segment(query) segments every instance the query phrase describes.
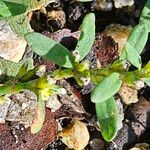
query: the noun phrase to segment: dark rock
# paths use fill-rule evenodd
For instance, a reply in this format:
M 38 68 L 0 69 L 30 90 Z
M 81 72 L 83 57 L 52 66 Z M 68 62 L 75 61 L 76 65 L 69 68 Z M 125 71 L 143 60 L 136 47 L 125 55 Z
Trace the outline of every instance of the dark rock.
M 124 124 L 122 129 L 120 130 L 119 131 L 116 137 L 113 141 L 114 142 L 111 142 L 106 145 L 106 149 L 109 150 L 127 150 L 133 146 L 137 141 L 137 138 L 130 127 L 126 124 Z
M 62 8 L 62 6 L 59 1 L 55 1 L 57 2 L 50 2 L 49 5 L 47 5 L 44 9 L 44 7 L 37 11 L 34 11 L 30 21 L 31 28 L 35 31 L 37 32 L 41 32 L 47 30 L 51 32 L 57 31 L 58 30 L 64 27 L 64 26 L 66 22 L 66 17 L 65 13 Z
M 118 44 L 116 43 L 115 42 L 110 36 L 106 36 L 101 34 L 97 34 L 95 40 L 94 44 L 92 48 L 92 50 L 96 53 L 97 57 L 97 58 L 99 61 L 101 65 L 101 66 L 105 67 L 106 66 L 110 63 L 111 63 L 116 59 L 118 58 Z
M 89 10 L 87 2 L 86 4 L 85 4 L 77 2 L 69 2 L 69 4 L 67 5 L 65 5 L 66 18 L 67 22 L 66 23 L 67 27 L 71 28 L 73 31 L 79 30 L 78 29 L 81 24 L 82 20 L 88 11 Z
M 130 122 L 130 124 L 134 132 L 137 136 L 139 136 L 144 132 L 145 132 L 148 127 L 149 127 L 150 121 L 150 102 L 145 99 L 144 97 L 140 97 L 139 100 L 139 102 L 135 103 L 137 104 L 132 105 L 130 109 L 127 112 L 126 117 Z
M 11 134 L 11 129 L 5 124 L 0 124 L 0 150 L 13 150 L 17 149 L 17 145 L 15 145 L 15 142 L 13 136 Z
M 47 108 L 46 113 L 46 118 L 42 128 L 39 132 L 35 134 L 31 134 L 30 129 L 30 128 L 25 129 L 21 127 L 21 128 L 17 126 L 17 127 L 14 128 L 13 124 L 10 123 L 10 125 L 6 124 L 0 124 L 0 148 L 6 150 L 14 150 L 18 149 L 29 150 L 41 150 L 42 148 L 46 148 L 48 144 L 55 140 L 56 136 L 57 128 L 57 124 L 54 118 L 54 116 Z

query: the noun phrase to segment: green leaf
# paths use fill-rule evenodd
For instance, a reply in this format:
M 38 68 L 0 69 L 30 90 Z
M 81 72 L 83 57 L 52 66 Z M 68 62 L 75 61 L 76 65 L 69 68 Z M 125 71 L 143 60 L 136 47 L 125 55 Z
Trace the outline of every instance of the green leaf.
M 138 80 L 138 76 L 136 75 L 134 71 L 130 71 L 132 72 L 126 72 L 123 77 L 122 81 L 124 82 L 129 86 L 135 86 L 136 81 Z
M 27 64 L 28 68 L 28 70 L 33 68 L 33 61 L 30 59 L 23 61 L 22 61 L 18 63 L 3 59 L 0 59 L 0 70 L 2 73 L 3 74 L 8 75 L 6 76 L 11 76 L 15 77 L 19 71 L 20 67 L 24 64 Z
M 138 68 L 141 68 L 141 64 L 142 64 L 141 60 L 141 56 L 139 55 L 134 47 L 131 47 L 133 46 L 128 43 L 126 43 L 125 46 L 126 51 L 127 55 L 126 57 L 129 62 Z
M 145 74 L 150 73 L 150 60 L 144 67 L 143 69 L 142 69 Z
M 150 0 L 147 0 L 147 1 L 143 9 L 140 17 L 140 21 L 139 22 L 143 24 L 147 25 L 148 30 L 150 33 Z
M 15 78 L 18 79 L 22 78 L 28 71 L 28 65 L 27 64 L 23 64 L 20 68 Z
M 54 71 L 51 75 L 55 80 L 60 80 L 69 78 L 73 77 L 73 69 L 71 68 L 67 69 L 65 69 L 63 70 L 59 69 Z
M 25 38 L 28 43 L 28 44 L 32 49 L 33 51 L 44 58 L 53 62 L 57 64 L 58 65 L 68 68 L 72 68 L 73 66 L 73 57 L 72 53 L 60 44 L 57 42 L 39 33 L 35 33 L 35 32 L 33 33 L 29 33 L 25 35 Z
M 29 14 L 31 11 L 39 10 L 46 2 L 46 0 L 7 0 L 7 2 L 11 2 L 20 4 L 24 6 L 26 6 L 26 12 L 20 15 L 19 15 L 12 17 L 6 19 L 9 24 L 14 32 L 16 32 L 18 35 L 23 37 L 24 35 L 25 34 L 29 32 L 30 32 L 31 28 L 29 23 L 30 19 Z
M 41 66 L 37 66 L 32 69 L 28 70 L 30 69 L 27 70 L 26 74 L 23 75 L 19 80 L 22 82 L 26 82 L 31 80 L 32 79 L 37 78 L 35 77 L 39 77 L 38 73 L 41 72 L 43 72 L 45 70 L 45 66 L 43 65 L 39 65 Z M 25 69 L 24 72 L 25 73 Z
M 139 24 L 135 26 L 131 32 L 128 38 L 126 43 L 128 43 L 133 47 L 135 48 L 138 54 L 140 54 L 142 51 L 147 41 L 148 36 L 148 32 L 147 28 L 145 24 Z
M 19 15 L 26 12 L 26 7 L 25 6 L 18 3 L 16 3 L 5 1 L 0 1 L 0 15 L 3 17 L 8 17 L 12 16 Z
M 96 103 L 96 112 L 100 127 L 100 130 L 104 139 L 107 141 L 112 141 L 115 137 L 119 129 L 119 116 L 117 106 L 114 98 L 112 96 L 111 98 L 105 101 L 100 103 Z
M 112 73 L 112 74 L 102 80 L 94 89 L 91 94 L 91 101 L 94 103 L 98 103 L 103 102 L 107 100 L 115 94 L 117 93 L 120 87 L 122 82 L 121 81 L 119 78 L 119 74 L 117 73 Z
M 95 36 L 95 17 L 94 13 L 91 13 L 87 14 L 83 20 L 82 24 L 80 28 L 81 32 L 79 40 L 77 44 L 76 49 L 79 53 L 80 59 L 79 57 L 79 61 L 80 61 L 88 54 L 91 49 L 94 42 Z
M 149 87 L 150 85 L 150 78 L 144 78 L 142 79 Z
M 41 98 L 41 96 L 39 96 L 38 99 L 36 113 L 36 115 L 32 123 L 31 128 L 31 133 L 35 134 L 36 133 L 40 131 L 43 125 L 45 118 L 45 103 Z
M 141 59 L 140 54 L 143 50 L 146 44 L 148 37 L 148 30 L 146 25 L 144 24 L 140 24 L 136 26 L 135 26 L 128 38 L 128 39 L 125 44 L 122 55 L 121 55 L 120 59 L 127 59 L 132 64 L 138 68 L 142 67 L 141 66 Z

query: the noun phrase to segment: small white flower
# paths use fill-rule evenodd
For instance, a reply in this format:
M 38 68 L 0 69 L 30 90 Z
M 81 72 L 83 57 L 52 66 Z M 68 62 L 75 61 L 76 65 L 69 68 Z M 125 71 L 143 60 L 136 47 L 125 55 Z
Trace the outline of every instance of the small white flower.
M 80 57 L 79 52 L 78 50 L 74 50 L 72 53 L 75 58 L 75 62 L 79 62 Z
M 38 71 L 36 71 L 36 75 L 40 77 L 43 76 L 46 71 L 46 69 L 45 65 L 41 65 L 41 67 L 40 65 Z
M 63 96 L 64 95 L 68 92 L 63 88 L 60 88 L 60 92 Z
M 84 70 L 88 70 L 89 68 L 89 60 L 85 60 L 81 63 L 84 65 Z
M 128 69 L 130 67 L 130 63 L 127 61 L 123 61 L 122 64 L 123 62 L 123 67 L 124 69 Z

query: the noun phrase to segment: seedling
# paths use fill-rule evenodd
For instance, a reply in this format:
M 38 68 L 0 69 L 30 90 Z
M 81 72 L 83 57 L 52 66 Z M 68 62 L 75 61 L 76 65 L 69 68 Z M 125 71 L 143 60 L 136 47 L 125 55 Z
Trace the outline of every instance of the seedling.
M 94 41 L 95 29 L 95 18 L 93 13 L 87 15 L 84 19 L 80 29 L 81 32 L 80 37 L 75 50 L 73 54 L 68 50 L 58 43 L 47 37 L 38 33 L 30 33 L 25 36 L 28 43 L 32 48 L 34 52 L 47 59 L 65 68 L 61 68 L 58 70 L 54 71 L 51 75 L 54 79 L 58 80 L 67 78 L 74 77 L 79 85 L 83 86 L 90 81 L 94 83 L 95 87 L 91 94 L 91 102 L 95 103 L 97 116 L 100 126 L 101 131 L 103 136 L 106 141 L 110 141 L 114 139 L 118 131 L 119 123 L 118 111 L 114 96 L 118 91 L 122 84 L 124 82 L 130 86 L 135 86 L 138 80 L 142 80 L 149 84 L 148 79 L 149 81 L 150 75 L 149 63 L 143 68 L 138 70 L 132 71 L 127 71 L 124 66 L 128 60 L 134 65 L 140 68 L 141 62 L 136 60 L 141 56 L 139 54 L 141 53 L 146 43 L 148 35 L 148 25 L 142 20 L 140 24 L 134 28 L 125 45 L 121 59 L 117 60 L 113 63 L 104 68 L 98 69 L 100 68 L 89 69 L 89 65 L 88 62 L 83 61 L 84 57 L 88 54 L 91 48 Z M 135 58 L 132 56 L 136 54 L 132 52 L 133 47 L 137 54 Z M 145 7 L 147 7 L 150 1 L 148 1 Z M 41 39 L 38 41 L 37 43 L 37 39 Z M 131 41 L 133 44 L 129 44 Z M 133 58 L 132 62 L 130 58 Z
M 9 75 L 8 81 L 7 81 L 1 86 L 0 87 L 0 104 L 5 103 L 5 95 L 8 94 L 13 94 L 24 91 L 26 89 L 27 89 L 34 92 L 37 96 L 37 103 L 36 116 L 32 124 L 31 128 L 31 132 L 33 133 L 37 133 L 41 128 L 43 124 L 45 117 L 45 100 L 46 102 L 49 98 L 49 96 L 56 94 L 65 94 L 65 89 L 62 88 L 57 85 L 56 84 L 56 80 L 55 80 L 48 75 L 44 75 L 40 77 L 38 75 L 39 72 L 43 71 L 44 67 L 44 66 L 33 67 L 33 65 L 31 68 L 31 62 L 24 63 L 22 62 L 18 64 L 5 60 L 1 60 L 0 63 L 0 68 L 2 73 L 8 75 L 8 73 L 4 71 L 7 70 L 9 70 L 9 68 L 13 68 L 14 69 L 10 70 Z
M 120 58 L 121 60 L 125 59 L 127 60 L 133 65 L 139 69 L 141 68 L 141 57 L 140 55 L 143 50 L 148 39 L 148 34 L 150 31 L 150 0 L 147 0 L 147 1 L 143 10 L 140 17 L 139 24 L 134 27 L 125 44 L 122 55 Z
M 101 132 L 105 140 L 109 141 L 113 140 L 117 133 L 119 129 L 119 118 L 118 111 L 114 96 L 118 91 L 124 81 L 128 85 L 134 87 L 139 80 L 142 80 L 150 86 L 150 62 L 145 67 L 141 68 L 140 54 L 145 46 L 147 40 L 149 29 L 149 23 L 146 18 L 149 18 L 149 14 L 150 0 L 148 0 L 145 6 L 141 15 L 139 25 L 136 26 L 131 33 L 127 41 L 123 50 L 123 53 L 120 59 L 115 61 L 104 68 L 96 68 L 90 69 L 88 61 L 84 61 L 85 56 L 89 53 L 94 42 L 95 34 L 95 17 L 93 13 L 86 15 L 80 28 L 81 34 L 75 50 L 73 54 L 67 49 L 59 43 L 45 36 L 38 33 L 29 33 L 24 36 L 26 40 L 35 53 L 55 63 L 61 67 L 48 76 L 43 77 L 38 79 L 24 82 L 17 85 L 13 85 L 13 89 L 17 90 L 19 85 L 19 91 L 26 89 L 26 88 L 32 90 L 37 94 L 39 98 L 38 103 L 38 110 L 37 114 L 40 114 L 32 127 L 32 132 L 34 133 L 40 130 L 42 123 L 43 123 L 44 105 L 43 101 L 46 100 L 51 93 L 56 87 L 55 83 L 49 84 L 47 77 L 54 80 L 54 81 L 74 77 L 80 86 L 88 85 L 89 81 L 94 83 L 95 87 L 91 94 L 91 101 L 95 104 L 97 116 L 99 123 Z M 138 68 L 138 70 L 128 71 L 124 66 L 128 60 L 132 64 Z M 7 94 L 7 85 L 0 86 L 0 91 L 6 91 L 1 93 L 3 95 Z M 46 86 L 43 87 L 43 83 L 39 80 L 46 81 Z M 42 88 L 37 87 L 37 82 L 41 83 Z M 34 126 L 34 125 L 40 123 L 40 126 Z M 28 87 L 23 85 L 31 85 Z M 20 90 L 20 86 L 22 89 Z

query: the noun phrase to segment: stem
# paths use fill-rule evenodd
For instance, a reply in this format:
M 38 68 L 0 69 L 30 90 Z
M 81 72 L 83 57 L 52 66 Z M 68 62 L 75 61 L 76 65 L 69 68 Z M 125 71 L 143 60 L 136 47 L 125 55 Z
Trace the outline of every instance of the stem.
M 0 96 L 2 96 L 6 94 L 12 94 L 18 92 L 20 92 L 26 89 L 33 91 L 35 91 L 36 87 L 36 81 L 38 80 L 34 80 L 27 82 L 23 83 L 19 83 L 16 85 L 13 86 L 9 85 L 11 86 L 7 86 L 5 85 L 0 87 Z
M 43 69 L 43 66 L 36 66 L 33 70 L 29 70 L 28 73 L 23 76 L 20 80 L 21 82 L 25 82 L 31 80 L 31 77 L 32 79 L 35 75 L 37 78 L 36 73 L 36 72 Z

